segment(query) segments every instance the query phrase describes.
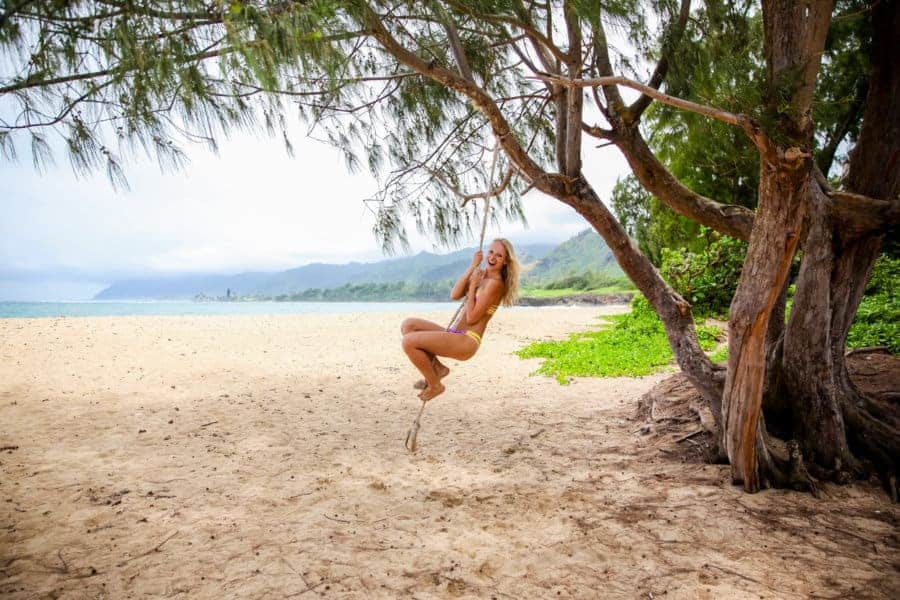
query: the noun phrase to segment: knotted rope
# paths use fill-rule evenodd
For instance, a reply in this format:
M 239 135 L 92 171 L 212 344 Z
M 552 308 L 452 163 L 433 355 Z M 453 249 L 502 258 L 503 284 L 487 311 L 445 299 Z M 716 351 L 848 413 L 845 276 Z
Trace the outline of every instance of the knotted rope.
M 417 436 L 420 426 L 420 420 L 428 400 L 423 400 L 419 411 L 407 433 L 404 445 L 409 452 L 415 452 L 417 447 Z M 479 243 L 479 251 L 483 252 L 483 245 L 488 217 L 490 201 L 490 194 L 485 195 L 485 204 L 483 213 Z M 486 189 L 491 190 L 499 147 L 495 146 L 491 164 L 490 176 L 487 183 L 488 188 Z M 456 322 L 467 301 L 467 297 L 464 296 L 460 304 L 449 323 L 447 329 L 451 328 Z

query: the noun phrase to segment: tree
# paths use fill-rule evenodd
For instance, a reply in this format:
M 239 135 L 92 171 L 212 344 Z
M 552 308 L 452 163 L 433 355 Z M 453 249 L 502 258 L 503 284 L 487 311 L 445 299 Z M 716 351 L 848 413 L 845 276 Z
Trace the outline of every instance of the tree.
M 454 200 L 494 196 L 508 216 L 520 214 L 515 197 L 532 187 L 574 208 L 604 238 L 618 262 L 660 316 L 681 369 L 711 405 L 718 422 L 721 449 L 731 464 L 733 480 L 751 492 L 770 485 L 815 488 L 816 479 L 847 480 L 874 465 L 895 495 L 900 421 L 854 388 L 844 363 L 844 342 L 884 234 L 899 219 L 900 70 L 892 43 L 900 29 L 898 2 L 841 3 L 832 28 L 833 2 L 762 1 L 761 20 L 763 81 L 757 101 L 739 112 L 681 98 L 660 88 L 696 42 L 688 32 L 692 11 L 690 0 L 643 3 L 578 1 L 534 3 L 521 0 L 422 2 L 300 1 L 99 0 L 68 3 L 22 0 L 0 16 L 0 43 L 19 52 L 15 74 L 0 83 L 2 97 L 18 107 L 16 119 L 1 124 L 0 145 L 11 155 L 21 132 L 29 133 L 36 161 L 46 157 L 45 129 L 63 131 L 76 168 L 118 163 L 117 154 L 101 139 L 106 126 L 125 149 L 140 143 L 167 159 L 178 156 L 171 132 L 185 127 L 211 141 L 222 128 L 247 125 L 254 114 L 276 129 L 289 99 L 309 123 L 346 150 L 352 166 L 360 149 L 373 170 L 392 167 L 376 205 L 379 235 L 386 241 L 402 235 L 401 215 L 408 212 L 447 241 L 459 236 L 475 216 L 471 203 L 460 208 Z M 641 186 L 666 206 L 693 221 L 750 243 L 729 320 L 730 359 L 726 371 L 712 364 L 699 347 L 689 304 L 670 288 L 597 195 L 581 165 L 587 135 L 619 149 Z M 723 123 L 746 138 L 757 157 L 756 210 L 735 204 L 732 195 L 714 199 L 690 188 L 668 171 L 645 139 L 644 115 L 655 102 Z M 871 25 L 866 96 L 847 128 L 817 132 L 812 102 L 829 33 L 855 14 Z M 837 190 L 814 160 L 815 140 L 854 141 L 845 180 Z M 657 61 L 645 84 L 625 59 L 615 63 L 606 31 L 611 24 L 630 33 L 635 46 Z M 781 322 L 788 270 L 799 248 L 803 254 L 793 309 L 787 325 Z M 643 9 L 654 9 L 662 25 L 657 40 L 650 39 Z M 786 453 L 773 443 L 770 431 L 790 441 Z M 710 1 L 705 10 L 723 12 L 732 4 Z M 638 90 L 637 100 L 626 102 L 621 87 Z M 501 175 L 495 180 L 484 166 L 490 160 Z

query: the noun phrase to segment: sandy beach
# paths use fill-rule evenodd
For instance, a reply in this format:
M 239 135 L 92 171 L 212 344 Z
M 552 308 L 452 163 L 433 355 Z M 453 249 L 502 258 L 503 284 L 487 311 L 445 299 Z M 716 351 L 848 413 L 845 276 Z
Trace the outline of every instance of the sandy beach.
M 420 405 L 410 384 L 418 377 L 400 349 L 398 328 L 405 314 L 16 319 L 0 320 L 0 595 L 10 598 L 372 598 L 900 598 L 898 511 L 875 485 L 823 486 L 824 498 L 778 490 L 748 496 L 730 484 L 727 467 L 686 460 L 672 437 L 642 435 L 634 413 L 639 398 L 671 373 L 642 378 L 578 379 L 566 387 L 549 378 L 530 376 L 539 363 L 511 355 L 526 343 L 598 326 L 597 314 L 623 307 L 502 310 L 497 314 L 475 359 L 462 363 L 451 361 L 446 393 L 427 405 L 415 455 L 403 449 L 404 436 Z M 421 315 L 445 323 L 448 313 Z

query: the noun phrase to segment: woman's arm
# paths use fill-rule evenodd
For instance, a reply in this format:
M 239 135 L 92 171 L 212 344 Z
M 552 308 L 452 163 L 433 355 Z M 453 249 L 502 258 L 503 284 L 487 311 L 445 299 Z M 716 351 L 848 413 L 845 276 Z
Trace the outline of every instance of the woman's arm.
M 466 293 L 469 286 L 469 281 L 475 270 L 481 265 L 483 254 L 479 249 L 473 256 L 472 263 L 455 284 L 451 290 L 450 297 L 453 300 L 457 300 L 463 297 Z

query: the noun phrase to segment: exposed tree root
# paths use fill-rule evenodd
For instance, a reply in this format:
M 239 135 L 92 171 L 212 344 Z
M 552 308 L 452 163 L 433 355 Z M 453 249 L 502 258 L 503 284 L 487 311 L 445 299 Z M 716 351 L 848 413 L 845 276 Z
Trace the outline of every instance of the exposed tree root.
M 856 453 L 872 462 L 874 469 L 878 474 L 885 489 L 891 496 L 893 501 L 897 502 L 898 493 L 896 480 L 900 455 L 900 431 L 888 423 L 875 417 L 863 408 L 859 408 L 859 403 L 846 402 L 843 407 L 844 417 L 847 427 L 848 441 Z
M 759 457 L 760 488 L 783 488 L 809 491 L 817 495 L 822 481 L 845 484 L 877 474 L 885 489 L 895 502 L 899 494 L 897 479 L 900 450 L 900 412 L 891 397 L 897 387 L 900 359 L 875 352 L 872 358 L 856 353 L 847 366 L 850 378 L 839 394 L 843 419 L 841 434 L 847 436 L 847 450 L 836 455 L 829 461 L 816 461 L 804 450 L 796 431 L 792 430 L 793 417 L 765 409 L 765 424 L 758 445 L 764 448 Z M 716 461 L 715 449 L 716 431 L 707 403 L 691 384 L 685 373 L 679 373 L 657 385 L 642 398 L 635 417 L 650 423 L 644 432 L 668 437 L 673 446 L 680 438 L 693 433 L 700 425 L 711 434 L 702 439 L 703 453 L 699 456 L 693 443 L 689 450 L 671 450 L 697 460 Z M 779 393 L 786 396 L 788 392 L 782 388 Z M 785 422 L 772 424 L 781 417 Z
M 799 491 L 807 491 L 819 499 L 818 480 L 811 475 L 804 462 L 799 444 L 793 440 L 787 442 L 782 449 L 778 443 L 765 432 L 765 426 L 761 423 L 757 435 L 757 453 L 760 476 L 761 488 L 787 488 Z M 755 492 L 759 489 L 746 491 Z
M 900 416 L 882 403 L 861 394 L 860 394 L 852 401 L 845 401 L 843 408 L 845 413 L 849 404 L 851 410 L 858 410 L 866 413 L 879 422 L 892 429 L 896 433 L 900 432 Z
M 866 353 L 880 352 L 881 353 L 889 354 L 889 348 L 886 346 L 869 346 L 865 347 L 862 347 L 851 349 L 846 350 L 845 357 L 849 357 L 855 355 L 855 354 Z

